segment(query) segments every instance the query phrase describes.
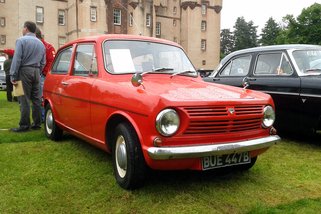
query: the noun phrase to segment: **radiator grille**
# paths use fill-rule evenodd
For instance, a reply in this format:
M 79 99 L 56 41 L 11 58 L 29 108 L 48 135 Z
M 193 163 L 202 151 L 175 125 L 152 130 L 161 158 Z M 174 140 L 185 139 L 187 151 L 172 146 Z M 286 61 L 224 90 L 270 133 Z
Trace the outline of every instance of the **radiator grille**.
M 261 125 L 263 109 L 264 106 L 254 105 L 256 106 L 244 106 L 224 107 L 226 106 L 218 107 L 186 107 L 182 109 L 189 115 L 190 121 L 188 126 L 184 133 L 185 135 L 202 134 L 232 133 L 253 130 L 260 129 Z M 234 110 L 231 114 L 231 109 Z

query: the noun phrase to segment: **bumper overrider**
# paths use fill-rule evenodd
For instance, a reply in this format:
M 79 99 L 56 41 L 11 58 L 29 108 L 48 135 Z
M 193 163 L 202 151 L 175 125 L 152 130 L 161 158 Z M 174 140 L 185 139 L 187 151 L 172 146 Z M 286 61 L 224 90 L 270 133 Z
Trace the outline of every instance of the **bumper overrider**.
M 278 135 L 275 135 L 262 138 L 243 141 L 234 142 L 210 145 L 193 146 L 171 147 L 152 147 L 148 148 L 148 153 L 151 158 L 155 160 L 165 160 L 174 159 L 191 158 L 195 158 L 215 155 L 219 155 L 237 153 L 256 150 L 261 149 L 268 148 L 281 139 Z

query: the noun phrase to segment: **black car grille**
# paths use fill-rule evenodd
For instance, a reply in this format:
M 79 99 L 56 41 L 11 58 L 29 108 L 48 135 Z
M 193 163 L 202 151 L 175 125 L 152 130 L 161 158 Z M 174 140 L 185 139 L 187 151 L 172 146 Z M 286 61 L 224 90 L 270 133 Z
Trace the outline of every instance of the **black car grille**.
M 184 132 L 184 135 L 203 134 L 233 133 L 238 132 L 253 130 L 259 129 L 261 126 L 263 110 L 264 106 L 258 105 L 253 106 L 242 106 L 224 107 L 226 106 L 218 107 L 212 107 L 208 106 L 204 107 L 184 107 L 183 110 L 188 114 L 190 119 L 189 124 L 187 128 Z

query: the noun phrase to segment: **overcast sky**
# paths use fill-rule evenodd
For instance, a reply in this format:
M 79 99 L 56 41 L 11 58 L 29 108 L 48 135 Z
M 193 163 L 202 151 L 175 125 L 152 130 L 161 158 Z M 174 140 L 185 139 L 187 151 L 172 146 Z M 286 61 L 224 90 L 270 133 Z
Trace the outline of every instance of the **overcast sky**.
M 232 32 L 236 21 L 238 17 L 242 17 L 243 16 L 246 22 L 253 21 L 254 25 L 258 27 L 258 32 L 261 32 L 261 29 L 264 28 L 265 24 L 271 16 L 278 23 L 282 21 L 282 17 L 286 16 L 287 14 L 294 15 L 295 19 L 301 13 L 303 8 L 306 8 L 310 6 L 315 3 L 321 4 L 321 0 L 223 0 L 223 4 L 221 14 L 221 29 L 229 28 Z

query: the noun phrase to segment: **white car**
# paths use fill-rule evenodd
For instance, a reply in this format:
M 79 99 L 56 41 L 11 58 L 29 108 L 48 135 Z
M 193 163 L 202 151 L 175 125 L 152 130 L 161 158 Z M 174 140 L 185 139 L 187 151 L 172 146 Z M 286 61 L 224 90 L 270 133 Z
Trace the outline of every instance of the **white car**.
M 6 88 L 6 76 L 4 71 L 2 70 L 0 70 L 0 90 L 5 90 Z

